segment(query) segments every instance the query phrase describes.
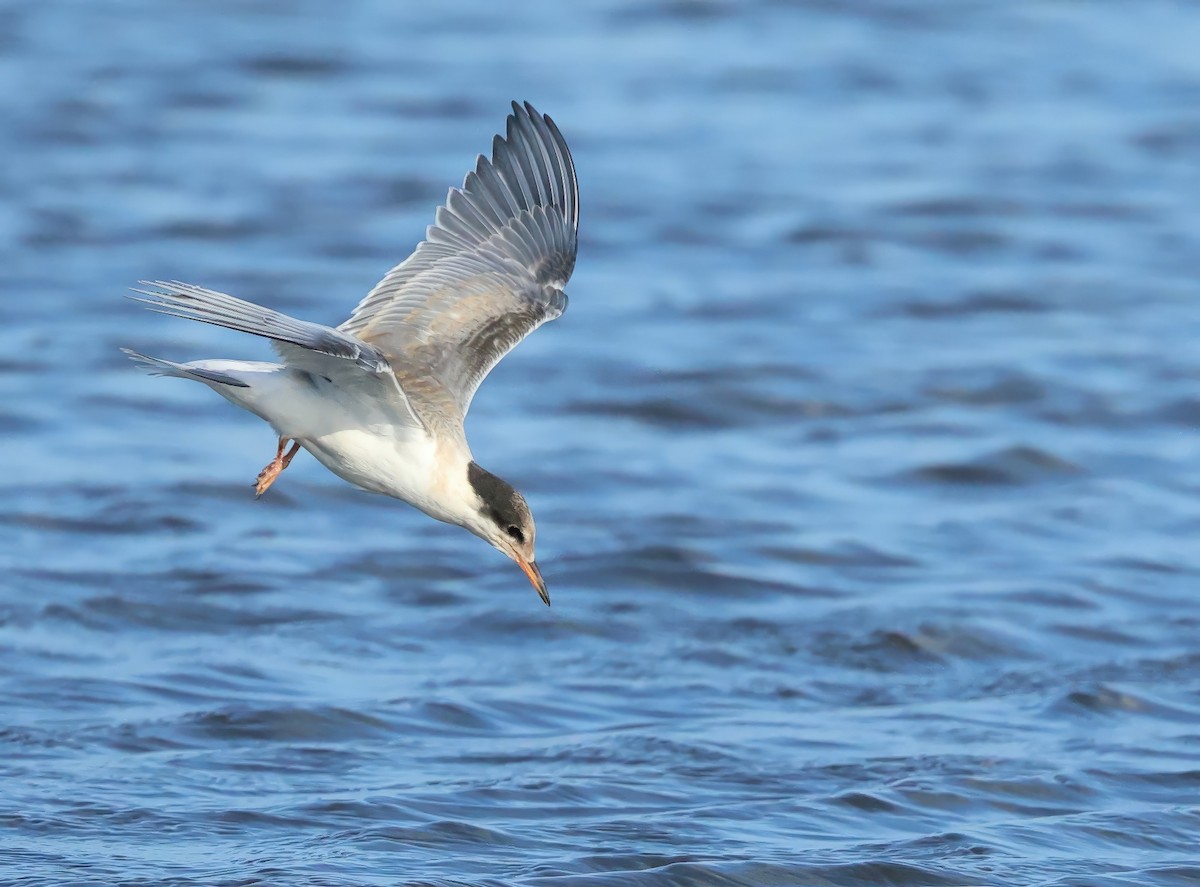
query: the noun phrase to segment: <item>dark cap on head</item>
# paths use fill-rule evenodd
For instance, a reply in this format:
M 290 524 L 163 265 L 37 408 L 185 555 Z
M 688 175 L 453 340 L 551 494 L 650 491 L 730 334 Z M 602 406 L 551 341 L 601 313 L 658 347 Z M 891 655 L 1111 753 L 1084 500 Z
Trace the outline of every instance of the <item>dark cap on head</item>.
M 533 542 L 531 536 L 533 525 L 532 515 L 522 495 L 505 481 L 485 470 L 472 461 L 468 466 L 468 480 L 483 503 L 483 512 L 517 544 L 522 545 Z

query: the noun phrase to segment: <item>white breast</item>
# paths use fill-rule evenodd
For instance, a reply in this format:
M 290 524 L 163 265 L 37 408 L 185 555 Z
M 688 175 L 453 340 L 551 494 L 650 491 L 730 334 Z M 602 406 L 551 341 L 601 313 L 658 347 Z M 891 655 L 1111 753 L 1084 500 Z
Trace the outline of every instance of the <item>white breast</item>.
M 360 488 L 401 499 L 437 519 L 459 524 L 474 507 L 474 496 L 467 479 L 467 466 L 472 456 L 463 441 L 438 441 L 394 415 L 386 405 L 360 394 L 300 381 L 281 366 L 254 379 L 249 389 L 220 386 L 225 397 L 267 420 L 280 436 L 296 440 L 335 475 Z
M 448 519 L 439 513 L 437 489 L 440 472 L 437 460 L 437 446 L 424 432 L 392 426 L 374 426 L 368 429 L 342 429 L 298 438 L 303 446 L 334 474 L 361 488 L 402 499 L 440 519 Z

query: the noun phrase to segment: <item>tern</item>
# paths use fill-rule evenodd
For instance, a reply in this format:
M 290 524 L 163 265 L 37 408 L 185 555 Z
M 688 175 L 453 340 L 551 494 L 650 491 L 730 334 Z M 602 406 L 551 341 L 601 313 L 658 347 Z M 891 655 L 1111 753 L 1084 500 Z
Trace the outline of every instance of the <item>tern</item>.
M 464 419 L 479 384 L 500 359 L 537 327 L 562 315 L 568 303 L 564 288 L 576 262 L 579 201 L 576 171 L 564 138 L 550 117 L 513 101 L 504 136 L 494 136 L 491 160 L 481 154 L 460 188 L 452 188 L 413 254 L 389 271 L 337 328 L 298 319 L 226 294 L 177 281 L 143 281 L 130 298 L 155 311 L 271 339 L 281 363 L 210 359 L 179 363 L 121 349 L 150 373 L 196 380 L 269 423 L 279 438 L 276 455 L 257 477 L 256 491 L 261 497 L 302 447 L 338 477 L 360 488 L 401 499 L 434 518 L 469 530 L 518 563 L 547 606 L 551 601 L 535 558 L 535 523 L 525 498 L 510 484 L 476 464 L 464 432 Z

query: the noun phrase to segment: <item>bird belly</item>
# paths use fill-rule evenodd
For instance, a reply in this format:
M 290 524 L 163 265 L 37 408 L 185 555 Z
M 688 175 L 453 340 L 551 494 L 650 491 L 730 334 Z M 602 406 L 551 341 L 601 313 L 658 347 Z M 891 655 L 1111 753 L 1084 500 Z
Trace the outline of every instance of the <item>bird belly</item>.
M 302 446 L 335 475 L 360 488 L 401 499 L 442 520 L 449 519 L 437 512 L 435 495 L 436 477 L 436 446 L 422 430 L 385 426 L 361 429 L 351 428 L 331 430 L 319 435 L 297 437 Z
M 280 365 L 263 365 L 265 371 L 252 374 L 238 365 L 238 377 L 246 380 L 249 387 L 215 386 L 226 398 L 268 421 L 279 436 L 296 440 L 333 474 L 357 487 L 404 500 L 438 520 L 460 523 L 461 518 L 448 503 L 447 490 L 459 473 L 466 482 L 466 465 L 471 457 L 439 447 L 425 430 L 397 420 L 385 405 L 357 392 L 326 386 L 317 388 Z M 214 369 L 229 370 L 234 362 L 212 362 Z

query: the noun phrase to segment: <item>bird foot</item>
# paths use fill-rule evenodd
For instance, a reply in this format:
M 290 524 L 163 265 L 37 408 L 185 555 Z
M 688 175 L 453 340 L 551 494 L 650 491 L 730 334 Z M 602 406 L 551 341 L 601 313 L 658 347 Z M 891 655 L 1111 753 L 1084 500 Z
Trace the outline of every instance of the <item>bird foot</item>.
M 259 472 L 255 482 L 255 488 L 256 498 L 261 497 L 274 482 L 281 472 L 286 469 L 299 449 L 300 444 L 294 441 L 289 451 L 285 454 L 284 450 L 288 440 L 287 438 L 280 438 L 277 452 L 273 460 Z
M 259 472 L 255 482 L 255 488 L 256 498 L 261 497 L 273 483 L 283 469 L 282 459 L 276 458 Z

